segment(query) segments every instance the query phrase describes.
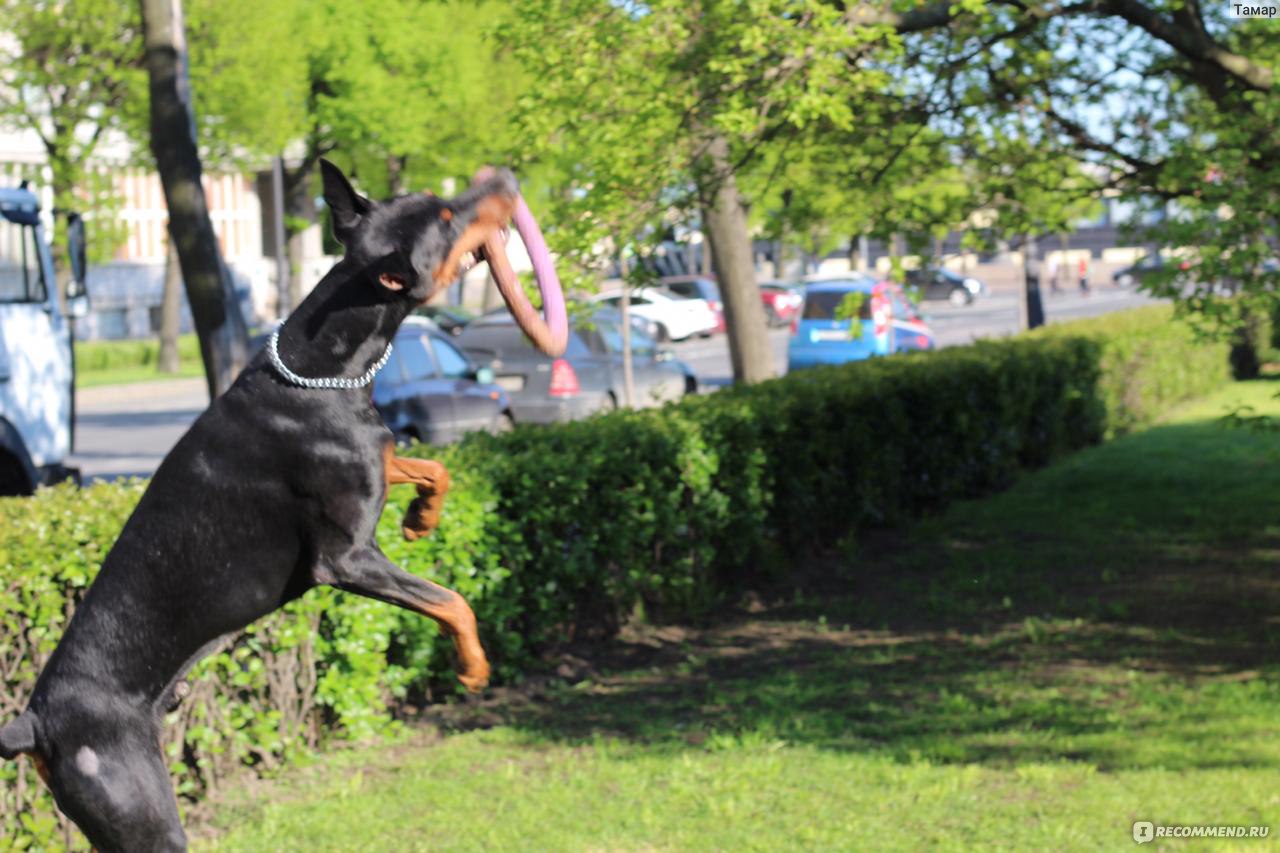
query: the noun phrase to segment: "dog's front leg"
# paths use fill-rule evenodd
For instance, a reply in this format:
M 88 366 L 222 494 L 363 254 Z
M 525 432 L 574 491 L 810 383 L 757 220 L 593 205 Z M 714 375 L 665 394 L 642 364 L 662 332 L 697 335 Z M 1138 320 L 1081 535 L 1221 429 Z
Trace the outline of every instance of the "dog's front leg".
M 448 473 L 442 464 L 435 461 L 394 456 L 394 449 L 389 448 L 385 460 L 385 475 L 388 486 L 400 484 L 414 484 L 419 495 L 411 503 L 402 522 L 403 536 L 411 542 L 429 534 L 439 524 L 439 516 L 450 481 Z
M 476 620 L 473 611 L 463 597 L 454 591 L 412 575 L 391 562 L 374 544 L 347 554 L 344 559 L 330 567 L 332 579 L 329 583 L 342 590 L 391 603 L 422 614 L 435 620 L 452 639 L 458 656 L 458 679 L 471 691 L 478 691 L 487 684 L 490 670 L 486 656 L 479 640 Z

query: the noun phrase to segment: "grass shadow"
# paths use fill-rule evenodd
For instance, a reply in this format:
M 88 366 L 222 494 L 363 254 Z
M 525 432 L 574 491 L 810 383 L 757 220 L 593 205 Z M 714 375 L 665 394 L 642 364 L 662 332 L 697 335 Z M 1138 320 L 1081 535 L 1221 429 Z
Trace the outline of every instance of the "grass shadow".
M 1280 697 L 1280 532 L 1271 497 L 1280 492 L 1280 436 L 1225 430 L 1210 411 L 1075 455 L 1024 479 L 1003 495 L 962 504 L 906 528 L 861 534 L 838 552 L 805 562 L 787 587 L 743 592 L 744 606 L 706 629 L 634 626 L 605 648 L 569 650 L 554 676 L 486 701 L 429 709 L 428 718 L 449 729 L 508 724 L 531 740 L 575 743 L 607 737 L 657 750 L 713 750 L 755 743 L 784 743 L 887 755 L 904 762 L 975 762 L 993 765 L 1072 761 L 1103 768 L 1280 767 L 1274 710 Z

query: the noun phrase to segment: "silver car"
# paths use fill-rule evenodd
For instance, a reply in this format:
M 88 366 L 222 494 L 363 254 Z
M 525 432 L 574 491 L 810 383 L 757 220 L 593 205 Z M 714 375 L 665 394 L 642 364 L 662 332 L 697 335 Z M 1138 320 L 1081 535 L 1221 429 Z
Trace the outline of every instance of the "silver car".
M 578 419 L 599 411 L 608 411 L 625 404 L 622 349 L 621 316 L 617 311 L 603 310 L 584 320 L 574 320 L 564 356 L 553 359 L 537 351 L 506 312 L 481 317 L 467 326 L 454 340 L 474 362 L 492 368 L 495 382 L 506 392 L 516 423 L 548 423 Z M 637 327 L 638 321 L 632 324 L 631 342 L 632 346 L 635 402 L 638 407 L 657 405 L 697 391 L 697 379 L 689 368 Z

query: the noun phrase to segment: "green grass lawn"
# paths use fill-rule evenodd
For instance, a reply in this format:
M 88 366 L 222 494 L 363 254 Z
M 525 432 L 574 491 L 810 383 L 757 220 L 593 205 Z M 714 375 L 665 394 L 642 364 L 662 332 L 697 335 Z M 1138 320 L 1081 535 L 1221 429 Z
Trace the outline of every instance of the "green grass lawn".
M 175 373 L 162 373 L 153 365 L 125 365 L 101 369 L 77 371 L 76 384 L 78 388 L 88 388 L 101 386 L 163 381 L 186 378 L 198 378 L 204 376 L 203 363 L 198 359 L 180 361 L 179 370 Z
M 306 768 L 223 795 L 200 845 L 217 850 L 518 850 L 1130 848 L 1132 822 L 1269 825 L 1268 841 L 1161 842 L 1146 849 L 1267 849 L 1280 829 L 1280 435 L 1223 429 L 1216 419 L 1240 402 L 1277 415 L 1276 382 L 1237 385 L 1140 434 L 1070 457 L 994 498 L 962 504 L 907 528 L 863 534 L 836 553 L 802 562 L 800 588 L 744 590 L 742 605 L 709 626 L 631 627 L 619 641 L 565 658 L 560 674 L 474 702 L 431 707 L 401 743 L 333 752 Z
M 159 346 L 157 339 L 95 341 L 77 342 L 75 348 L 77 366 L 76 385 L 81 388 L 204 376 L 198 341 L 194 334 L 185 334 L 178 339 L 179 369 L 177 373 L 162 373 L 156 368 Z

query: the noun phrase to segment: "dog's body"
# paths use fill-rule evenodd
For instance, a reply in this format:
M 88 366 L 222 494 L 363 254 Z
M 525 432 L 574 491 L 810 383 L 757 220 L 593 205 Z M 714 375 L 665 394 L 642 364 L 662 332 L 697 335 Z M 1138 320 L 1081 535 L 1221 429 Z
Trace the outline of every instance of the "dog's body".
M 367 388 L 301 388 L 282 377 L 263 352 L 193 425 L 160 465 L 38 681 L 26 712 L 0 731 L 0 754 L 31 753 L 60 805 L 100 850 L 181 850 L 186 842 L 159 743 L 162 716 L 178 700 L 182 675 L 221 639 L 322 583 L 405 607 L 436 619 L 455 641 L 462 683 L 475 690 L 487 682 L 488 668 L 469 606 L 454 592 L 410 575 L 386 560 L 373 539 L 389 485 L 409 482 L 420 491 L 404 524 L 410 538 L 433 528 L 449 479 L 439 463 L 395 457 L 391 435 L 372 406 Z M 281 328 L 278 352 L 289 369 L 304 377 L 359 377 L 379 360 L 403 319 L 438 287 L 456 277 L 459 259 L 478 239 L 503 225 L 516 190 L 509 174 L 496 175 L 449 203 L 418 195 L 375 204 L 356 195 L 337 170 L 325 163 L 326 196 L 347 254 Z

